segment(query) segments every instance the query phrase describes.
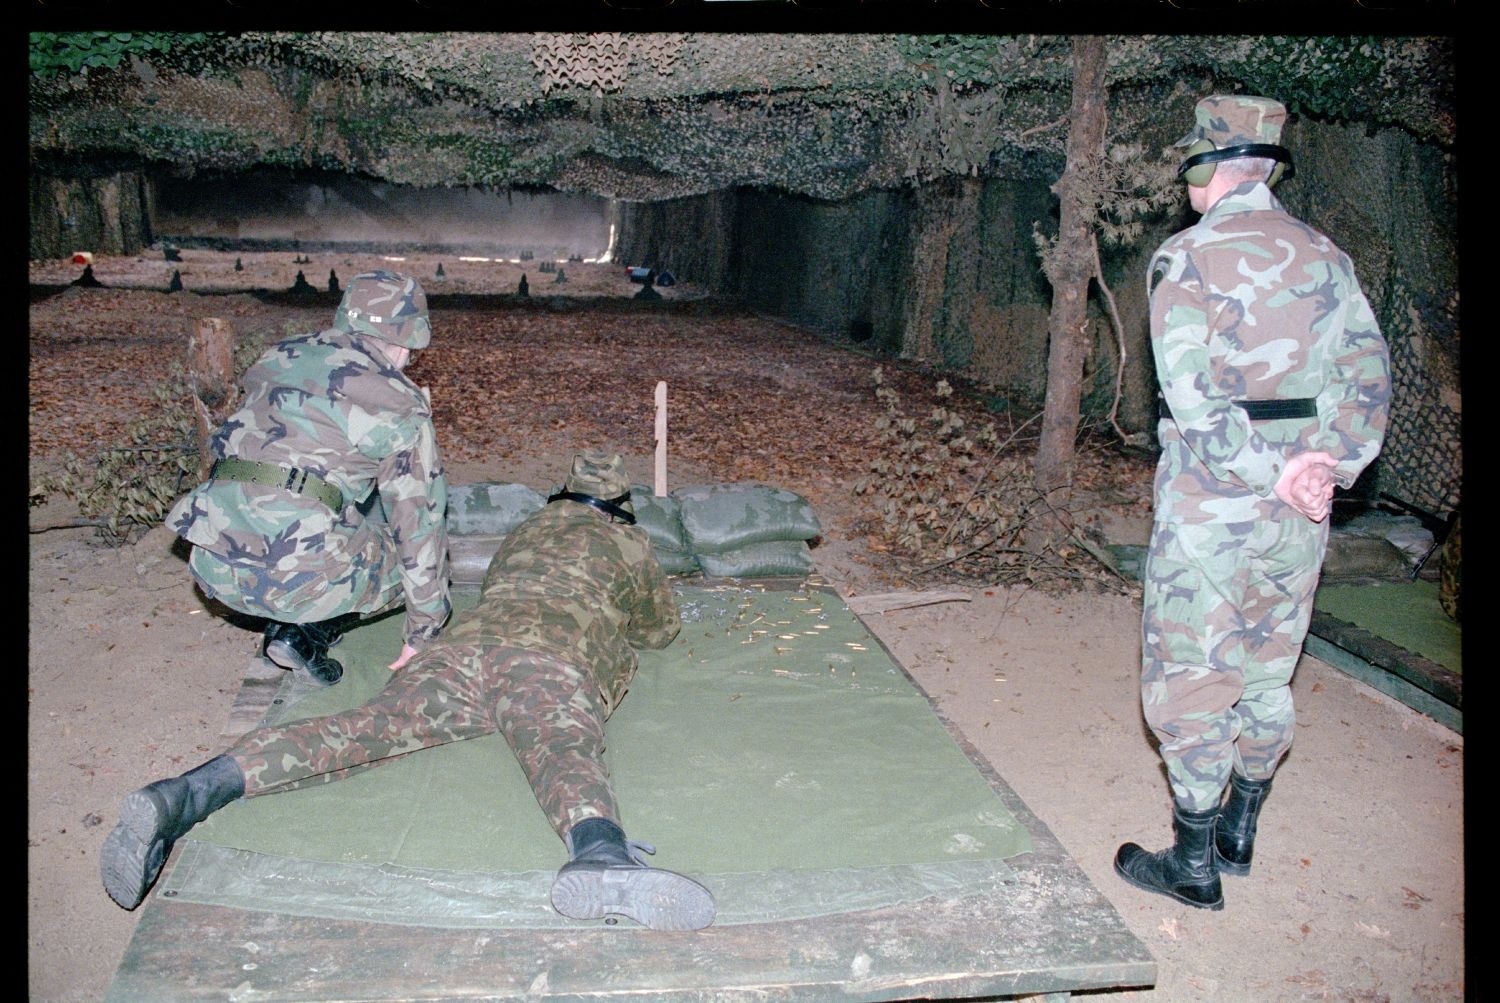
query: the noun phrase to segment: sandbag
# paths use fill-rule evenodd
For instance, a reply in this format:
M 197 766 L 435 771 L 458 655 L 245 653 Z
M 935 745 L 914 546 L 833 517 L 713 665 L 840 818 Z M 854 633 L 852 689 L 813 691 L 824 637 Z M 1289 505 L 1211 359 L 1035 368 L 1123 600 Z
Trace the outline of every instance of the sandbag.
M 1424 526 L 1421 520 L 1409 515 L 1397 515 L 1381 510 L 1365 511 L 1349 519 L 1333 529 L 1330 537 L 1349 535 L 1371 537 L 1387 540 L 1407 557 L 1410 571 L 1431 552 L 1434 544 L 1434 533 Z
M 690 486 L 677 489 L 670 495 L 679 502 L 681 520 L 689 548 L 695 555 L 718 554 L 760 543 L 810 540 L 822 533 L 819 520 L 807 499 L 791 491 L 761 484 L 742 482 Z
M 453 585 L 465 586 L 482 584 L 490 562 L 504 538 L 504 534 L 473 534 L 469 535 L 450 535 L 448 539 L 450 563 L 450 580 Z
M 799 540 L 780 540 L 757 543 L 712 554 L 704 553 L 697 554 L 697 560 L 705 575 L 714 577 L 806 576 L 814 567 L 810 550 L 806 542 Z
M 545 505 L 545 495 L 525 485 L 516 483 L 477 482 L 449 486 L 447 524 L 450 536 L 487 535 L 505 535 L 528 516 Z
M 1331 534 L 1321 570 L 1320 582 L 1342 584 L 1408 581 L 1411 576 L 1412 565 L 1405 553 L 1387 539 L 1335 532 Z
M 697 574 L 701 570 L 698 561 L 692 554 L 685 551 L 676 551 L 657 547 L 653 544 L 652 552 L 665 573 L 669 575 L 680 575 Z
M 668 551 L 687 555 L 690 551 L 681 523 L 679 502 L 670 495 L 658 497 L 654 495 L 651 488 L 640 485 L 632 485 L 630 494 L 637 525 L 645 530 L 653 545 L 659 551 Z

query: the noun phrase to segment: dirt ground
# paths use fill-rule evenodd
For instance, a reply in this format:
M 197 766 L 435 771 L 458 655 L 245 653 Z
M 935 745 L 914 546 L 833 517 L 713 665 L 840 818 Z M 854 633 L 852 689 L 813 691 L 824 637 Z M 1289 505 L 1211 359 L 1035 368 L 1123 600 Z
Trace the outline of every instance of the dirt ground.
M 1465 981 L 1464 738 L 1313 658 L 1305 656 L 1294 681 L 1299 735 L 1265 808 L 1252 876 L 1224 879 L 1228 907 L 1219 913 L 1188 909 L 1125 885 L 1111 870 L 1114 849 L 1129 838 L 1156 849 L 1170 838 L 1169 794 L 1137 698 L 1139 599 L 1126 591 L 1061 594 L 939 579 L 905 580 L 865 527 L 862 501 L 849 490 L 853 474 L 831 458 L 845 432 L 834 424 L 775 425 L 779 388 L 794 391 L 807 409 L 831 415 L 858 411 L 851 385 L 830 375 L 839 366 L 863 375 L 870 361 L 782 325 L 750 319 L 729 339 L 703 347 L 762 373 L 729 395 L 761 416 L 747 427 L 716 421 L 712 436 L 683 419 L 683 455 L 672 460 L 671 483 L 756 477 L 802 492 L 814 501 L 826 532 L 815 552 L 820 576 L 849 597 L 913 588 L 959 592 L 968 598 L 867 616 L 867 620 L 950 720 L 1054 833 L 1158 960 L 1155 988 L 1098 994 L 1123 1001 L 1437 1001 L 1473 998 L 1476 985 Z M 217 615 L 194 591 L 181 553 L 160 527 L 127 547 L 107 548 L 86 528 L 45 529 L 72 516 L 71 502 L 56 497 L 31 512 L 28 623 L 28 996 L 41 1002 L 101 1000 L 139 919 L 107 898 L 98 879 L 98 851 L 126 792 L 215 755 L 244 667 L 256 652 L 259 636 Z M 141 386 L 161 357 L 179 357 L 192 317 L 228 313 L 240 330 L 264 321 L 325 323 L 329 313 L 235 297 L 164 293 L 174 267 L 186 283 L 245 280 L 203 252 L 185 252 L 183 265 L 145 256 L 95 264 L 106 284 L 146 276 L 138 291 L 78 290 L 31 303 L 32 476 L 67 446 L 109 441 L 120 411 L 146 407 Z M 513 402 L 505 425 L 479 446 L 453 414 L 438 425 L 452 481 L 519 481 L 541 488 L 558 482 L 571 452 L 614 427 L 588 407 L 540 420 Z M 1144 543 L 1150 517 L 1139 485 L 1101 508 L 1099 521 L 1112 543 Z M 619 444 L 639 481 L 650 476 L 649 432 Z M 287 254 L 254 262 L 267 289 L 291 285 Z M 81 268 L 61 262 L 32 265 L 32 283 L 71 282 Z M 637 289 L 600 265 L 599 294 L 627 298 Z M 650 366 L 706 366 L 677 347 Z M 487 278 L 510 292 L 514 275 L 495 266 Z M 328 261 L 316 258 L 306 275 L 321 287 Z M 345 280 L 363 264 L 341 258 L 332 265 Z M 436 266 L 426 261 L 405 266 L 425 281 Z M 524 365 L 495 380 L 524 384 Z M 674 286 L 664 296 L 690 298 L 695 291 Z

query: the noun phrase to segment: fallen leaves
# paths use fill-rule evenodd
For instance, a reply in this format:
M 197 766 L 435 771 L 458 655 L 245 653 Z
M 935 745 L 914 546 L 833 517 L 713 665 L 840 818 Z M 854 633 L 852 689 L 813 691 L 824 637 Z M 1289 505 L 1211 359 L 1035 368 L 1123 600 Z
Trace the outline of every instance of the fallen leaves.
M 433 302 L 433 347 L 414 356 L 407 375 L 430 391 L 437 434 L 446 460 L 487 462 L 597 445 L 646 456 L 655 450 L 655 384 L 667 382 L 669 461 L 686 459 L 719 481 L 758 480 L 799 492 L 810 500 L 832 535 L 854 538 L 879 523 L 852 488 L 885 447 L 877 425 L 886 410 L 875 396 L 870 358 L 788 325 L 702 300 L 668 300 L 648 311 L 624 296 L 596 296 L 565 307 L 545 299 L 489 298 L 475 288 L 472 297 Z M 333 310 L 322 298 L 306 303 L 249 295 L 168 294 L 147 288 L 70 289 L 31 302 L 29 375 L 31 456 L 44 460 L 71 449 L 84 457 L 125 438 L 125 427 L 155 406 L 150 392 L 185 355 L 190 333 L 204 316 L 224 317 L 241 340 L 256 336 L 269 340 L 328 326 Z M 885 382 L 919 415 L 940 404 L 971 426 L 994 418 L 974 387 L 940 396 L 935 373 L 918 364 L 885 360 Z M 1074 474 L 1078 488 L 1118 499 L 1150 498 L 1151 464 L 1083 443 Z M 195 252 L 193 265 L 205 288 L 214 269 L 231 276 L 234 255 Z M 877 532 L 862 540 L 872 552 L 901 560 L 905 549 Z M 113 266 L 150 267 L 155 262 L 125 260 Z M 363 263 L 344 261 L 337 266 L 353 275 Z M 514 279 L 487 293 L 513 293 Z

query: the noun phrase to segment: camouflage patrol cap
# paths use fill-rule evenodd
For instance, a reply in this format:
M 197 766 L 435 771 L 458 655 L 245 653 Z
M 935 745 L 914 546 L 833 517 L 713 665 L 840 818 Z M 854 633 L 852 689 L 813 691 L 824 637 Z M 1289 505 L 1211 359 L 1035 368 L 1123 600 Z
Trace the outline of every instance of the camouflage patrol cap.
M 616 503 L 633 514 L 633 506 L 629 500 L 630 482 L 621 455 L 597 449 L 589 449 L 574 455 L 571 470 L 564 486 L 567 491 L 590 496 L 610 502 L 625 495 L 625 500 Z
M 429 346 L 431 333 L 426 295 L 416 279 L 385 270 L 376 270 L 356 275 L 350 282 L 335 315 L 334 326 L 339 330 L 367 335 L 392 344 L 416 350 Z
M 1288 114 L 1284 105 L 1271 98 L 1248 95 L 1213 95 L 1201 99 L 1195 107 L 1195 127 L 1174 145 L 1189 146 L 1201 140 L 1209 140 L 1217 149 L 1250 144 L 1280 144 L 1282 129 Z

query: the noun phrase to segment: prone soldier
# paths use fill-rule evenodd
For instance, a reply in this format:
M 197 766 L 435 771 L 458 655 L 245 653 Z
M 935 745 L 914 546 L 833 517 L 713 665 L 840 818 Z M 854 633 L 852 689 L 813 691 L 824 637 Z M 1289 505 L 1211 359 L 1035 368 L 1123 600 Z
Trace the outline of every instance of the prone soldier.
M 694 930 L 711 924 L 716 909 L 710 891 L 686 875 L 649 867 L 640 855 L 652 849 L 625 838 L 619 807 L 603 758 L 605 721 L 624 695 L 638 664 L 637 648 L 665 648 L 681 630 L 676 601 L 644 529 L 636 526 L 624 462 L 616 454 L 588 451 L 576 455 L 563 488 L 503 539 L 487 570 L 477 607 L 460 616 L 443 639 L 400 668 L 380 693 L 361 706 L 336 714 L 251 731 L 223 754 L 178 777 L 160 780 L 128 795 L 100 856 L 104 889 L 123 908 L 134 909 L 153 885 L 172 847 L 194 824 L 233 801 L 342 778 L 351 770 L 378 765 L 423 749 L 501 731 L 521 766 L 545 815 L 570 853 L 551 887 L 553 908 L 572 919 L 600 919 L 617 913 L 653 929 Z

